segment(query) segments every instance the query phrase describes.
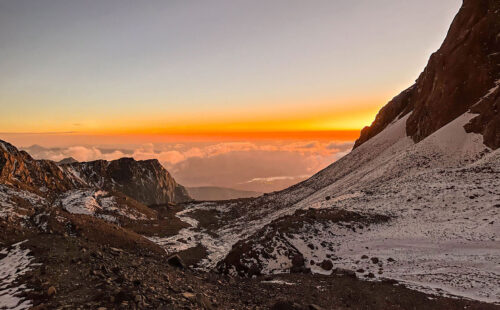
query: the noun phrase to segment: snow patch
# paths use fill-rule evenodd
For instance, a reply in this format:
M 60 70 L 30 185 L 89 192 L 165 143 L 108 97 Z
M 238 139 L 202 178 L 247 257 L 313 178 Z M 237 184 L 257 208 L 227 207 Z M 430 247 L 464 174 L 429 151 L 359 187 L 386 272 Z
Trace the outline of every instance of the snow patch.
M 495 86 L 488 91 L 486 95 L 481 98 L 475 105 L 477 105 L 479 104 L 490 97 L 493 94 L 500 88 L 500 79 L 496 81 L 495 82 Z M 497 52 L 496 54 L 498 54 Z
M 91 215 L 113 223 L 118 223 L 117 215 L 122 216 L 134 220 L 140 220 L 147 219 L 147 216 L 125 205 L 119 205 L 115 197 L 111 195 L 107 192 L 102 190 L 88 189 L 82 189 L 78 190 L 72 190 L 65 193 L 62 196 L 55 204 L 59 205 L 67 211 L 74 214 L 80 214 Z
M 0 185 L 0 219 L 11 219 L 27 218 L 26 214 L 30 213 L 30 209 L 34 209 L 39 208 L 47 204 L 45 199 L 33 193 L 29 192 L 19 189 L 4 185 Z
M 281 280 L 270 280 L 268 281 L 261 281 L 261 283 L 268 284 L 287 285 L 290 286 L 292 285 L 295 285 L 295 283 L 288 282 Z
M 14 244 L 11 247 L 0 250 L 0 255 L 7 255 L 0 260 L 0 309 L 11 309 L 16 310 L 29 309 L 32 305 L 31 301 L 25 299 L 19 295 L 28 290 L 27 287 L 23 284 L 16 283 L 19 277 L 31 270 L 30 265 L 33 258 L 29 256 L 30 251 L 27 249 L 22 249 L 21 246 L 25 241 Z
M 101 207 L 97 201 L 96 196 L 97 192 L 90 190 L 77 190 L 67 193 L 61 200 L 62 208 L 73 214 L 79 214 L 94 215 Z

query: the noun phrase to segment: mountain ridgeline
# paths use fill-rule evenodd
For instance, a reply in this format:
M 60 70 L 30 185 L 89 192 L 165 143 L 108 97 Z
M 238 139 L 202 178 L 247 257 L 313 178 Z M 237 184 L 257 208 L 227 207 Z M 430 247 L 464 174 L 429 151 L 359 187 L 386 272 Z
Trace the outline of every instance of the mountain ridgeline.
M 484 135 L 484 142 L 488 147 L 495 149 L 500 147 L 500 79 L 500 1 L 494 0 L 465 0 L 462 7 L 453 22 L 446 38 L 440 49 L 431 56 L 427 66 L 417 80 L 415 84 L 397 96 L 381 109 L 372 125 L 363 129 L 360 137 L 356 142 L 354 148 L 358 147 L 379 133 L 396 119 L 411 113 L 406 124 L 406 132 L 417 143 L 469 110 L 478 115 L 465 127 L 468 132 L 478 133 Z
M 51 197 L 69 190 L 90 188 L 94 188 L 120 192 L 146 205 L 155 205 L 173 202 L 183 202 L 192 200 L 184 187 L 178 184 L 165 168 L 156 159 L 141 161 L 137 161 L 131 158 L 123 158 L 111 161 L 100 160 L 88 162 L 72 162 L 59 164 L 49 160 L 35 160 L 27 152 L 19 150 L 7 142 L 0 141 L 0 182 L 6 184 L 38 194 L 44 197 Z

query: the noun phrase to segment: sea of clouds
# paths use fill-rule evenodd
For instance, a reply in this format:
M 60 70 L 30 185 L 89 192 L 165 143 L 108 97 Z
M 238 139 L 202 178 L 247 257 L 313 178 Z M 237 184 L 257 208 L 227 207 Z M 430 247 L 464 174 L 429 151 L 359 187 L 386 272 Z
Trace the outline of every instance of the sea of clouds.
M 80 145 L 52 148 L 35 145 L 23 148 L 35 158 L 59 161 L 65 158 L 72 157 L 79 161 L 90 161 L 99 159 L 112 160 L 124 157 L 131 157 L 137 160 L 158 159 L 175 178 L 180 183 L 187 186 L 218 186 L 263 192 L 269 192 L 285 188 L 307 178 L 349 152 L 352 147 L 353 142 L 321 141 L 281 141 L 271 142 L 266 142 L 163 143 L 151 143 L 113 147 L 105 145 L 95 146 L 86 146 Z

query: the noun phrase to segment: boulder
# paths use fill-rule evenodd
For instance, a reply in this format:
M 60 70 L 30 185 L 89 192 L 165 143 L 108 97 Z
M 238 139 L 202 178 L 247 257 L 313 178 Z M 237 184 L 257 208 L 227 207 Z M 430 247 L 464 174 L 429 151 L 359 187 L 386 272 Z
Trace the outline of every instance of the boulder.
M 333 265 L 332 261 L 326 259 L 322 261 L 320 265 L 321 268 L 328 271 L 333 269 Z
M 186 267 L 182 259 L 177 255 L 173 255 L 167 259 L 168 264 L 174 267 L 180 268 L 181 269 L 185 269 Z

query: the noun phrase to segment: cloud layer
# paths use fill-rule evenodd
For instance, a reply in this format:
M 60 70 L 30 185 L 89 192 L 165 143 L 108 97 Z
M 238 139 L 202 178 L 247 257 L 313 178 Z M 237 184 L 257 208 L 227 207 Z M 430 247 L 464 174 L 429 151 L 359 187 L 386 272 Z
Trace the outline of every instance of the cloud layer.
M 236 142 L 204 143 L 193 143 L 183 144 L 179 143 L 157 144 L 150 143 L 136 146 L 128 146 L 119 148 L 88 146 L 74 146 L 63 148 L 46 148 L 35 145 L 24 149 L 37 159 L 47 159 L 58 161 L 68 157 L 72 157 L 79 161 L 90 161 L 98 159 L 114 160 L 123 157 L 132 157 L 138 160 L 156 158 L 169 170 L 179 183 L 188 186 L 220 186 L 255 191 L 268 192 L 285 188 L 310 176 L 333 162 L 348 152 L 352 146 L 352 142 L 320 141 L 303 141 L 285 142 L 277 141 L 272 143 Z

